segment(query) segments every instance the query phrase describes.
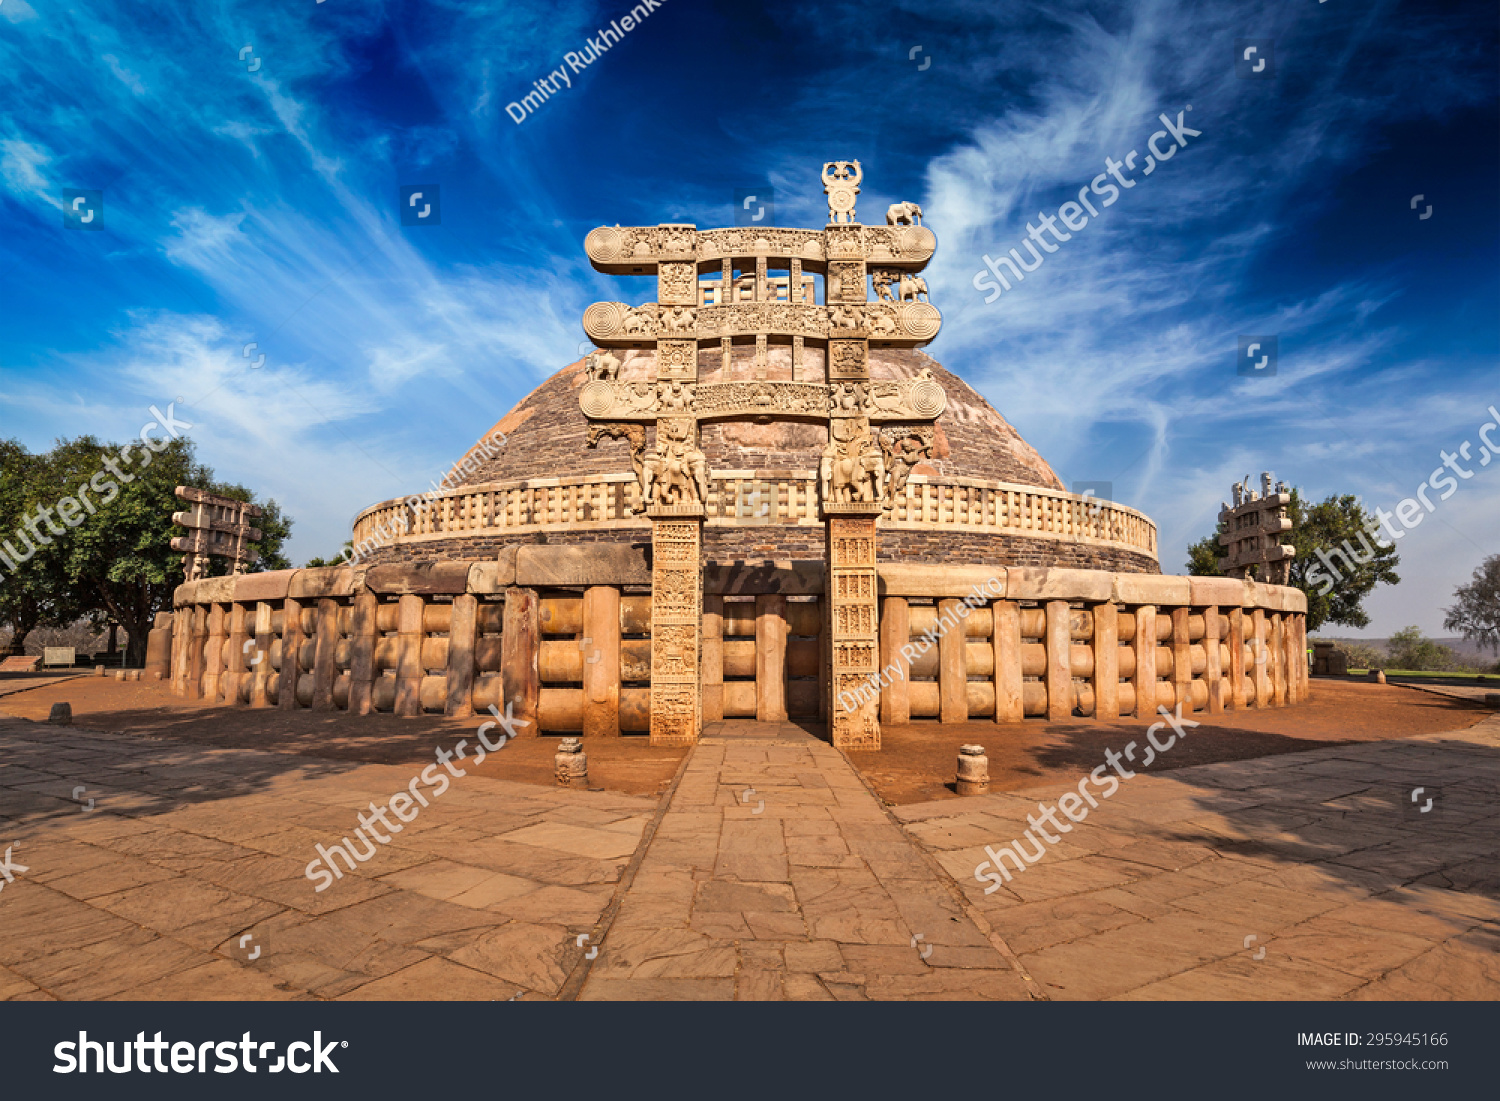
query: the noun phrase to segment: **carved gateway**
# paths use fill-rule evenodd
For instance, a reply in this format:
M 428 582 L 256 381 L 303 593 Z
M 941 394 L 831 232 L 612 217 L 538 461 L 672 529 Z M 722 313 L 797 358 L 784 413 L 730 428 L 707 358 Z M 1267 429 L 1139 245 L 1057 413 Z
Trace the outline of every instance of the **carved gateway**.
M 913 467 L 933 449 L 933 423 L 946 407 L 946 394 L 928 370 L 905 380 L 870 378 L 869 346 L 918 347 L 934 339 L 942 322 L 918 273 L 934 253 L 937 238 L 921 223 L 921 207 L 904 201 L 888 208 L 886 226 L 862 226 L 854 219 L 863 171 L 857 160 L 825 163 L 822 173 L 830 220 L 823 230 L 746 227 L 699 231 L 694 225 L 595 228 L 584 241 L 589 260 L 602 272 L 658 275 L 658 300 L 633 307 L 623 302 L 594 302 L 583 313 L 583 330 L 603 351 L 591 357 L 579 407 L 592 422 L 591 443 L 607 435 L 628 438 L 639 486 L 638 507 L 653 520 L 653 559 L 651 740 L 656 745 L 696 741 L 701 713 L 701 530 L 713 483 L 697 437 L 702 420 L 819 421 L 828 425 L 828 442 L 821 456 L 816 488 L 827 528 L 829 717 L 833 743 L 843 748 L 880 748 L 880 726 L 874 706 L 842 707 L 839 690 L 874 672 L 879 618 L 875 569 L 878 520 L 905 490 Z M 707 384 L 697 382 L 700 346 L 717 346 L 727 366 L 735 340 L 755 343 L 754 378 Z M 621 382 L 618 361 L 608 348 L 655 347 L 655 380 Z M 792 380 L 769 378 L 767 348 L 772 341 L 792 344 Z M 824 345 L 827 375 L 816 382 L 800 375 L 805 342 Z M 811 272 L 824 275 L 825 302 L 813 302 Z M 655 424 L 653 443 L 632 432 L 634 422 Z

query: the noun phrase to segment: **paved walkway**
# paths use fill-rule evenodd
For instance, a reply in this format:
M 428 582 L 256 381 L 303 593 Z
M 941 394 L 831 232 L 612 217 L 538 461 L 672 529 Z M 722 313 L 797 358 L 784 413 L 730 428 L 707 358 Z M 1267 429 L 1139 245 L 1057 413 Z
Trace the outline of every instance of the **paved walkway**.
M 303 872 L 318 851 L 354 835 L 359 812 L 408 788 L 422 766 L 364 765 L 248 750 L 211 749 L 160 740 L 0 718 L 0 856 L 26 868 L 0 887 L 0 999 L 501 999 L 556 996 L 587 950 L 576 942 L 593 931 L 658 804 L 654 799 L 555 789 L 490 779 L 459 760 L 446 792 L 426 787 L 430 804 L 396 834 L 374 825 L 389 842 L 320 893 Z
M 955 878 L 1052 999 L 1500 999 L 1500 716 L 1461 731 L 1187 768 L 1120 781 L 1120 790 L 1065 834 L 1047 826 L 1059 842 L 1023 871 L 988 896 L 974 875 L 989 854 L 1032 828 L 1027 818 L 1075 787 L 1051 785 L 1019 792 L 906 806 L 895 813 Z
M 692 754 L 588 974 L 582 999 L 699 999 L 704 1000 L 1027 999 L 1028 983 L 953 884 L 900 829 L 842 754 L 790 724 L 728 722 L 710 725 Z
M 570 999 L 1473 998 L 1500 999 L 1500 716 L 1466 730 L 1137 775 L 1064 834 L 1041 859 L 986 896 L 974 869 L 1077 784 L 885 809 L 844 756 L 795 727 L 726 722 L 709 728 L 663 800 L 535 786 L 494 779 L 465 759 L 447 789 L 398 832 L 321 893 L 303 872 L 318 850 L 353 836 L 360 810 L 412 787 L 419 768 L 235 750 L 0 718 L 0 930 L 0 999 Z

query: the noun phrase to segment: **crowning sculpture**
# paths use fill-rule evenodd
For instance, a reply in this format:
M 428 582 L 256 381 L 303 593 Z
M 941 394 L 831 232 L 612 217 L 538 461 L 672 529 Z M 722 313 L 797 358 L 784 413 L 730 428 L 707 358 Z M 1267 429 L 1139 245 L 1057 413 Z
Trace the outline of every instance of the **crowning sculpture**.
M 583 314 L 584 331 L 603 351 L 592 355 L 578 402 L 591 423 L 590 439 L 629 438 L 644 512 L 653 522 L 651 740 L 658 745 L 695 742 L 700 724 L 702 524 L 711 484 L 704 454 L 698 447 L 698 423 L 707 420 L 799 420 L 826 423 L 829 439 L 821 457 L 819 485 L 827 538 L 830 723 L 835 746 L 879 749 L 880 727 L 874 701 L 849 708 L 836 702 L 878 670 L 876 522 L 923 455 L 931 454 L 934 422 L 946 407 L 946 394 L 928 370 L 905 381 L 871 380 L 869 346 L 919 347 L 933 340 L 942 322 L 918 273 L 932 257 L 937 243 L 915 202 L 890 205 L 885 226 L 862 226 L 854 219 L 863 171 L 856 160 L 825 163 L 821 176 L 830 210 L 823 230 L 749 227 L 699 231 L 695 225 L 595 228 L 584 244 L 594 268 L 611 274 L 657 274 L 659 301 L 634 307 L 618 302 L 594 303 Z M 755 341 L 755 379 L 698 384 L 699 353 L 717 346 L 727 375 L 735 340 Z M 655 347 L 656 384 L 619 381 L 619 361 L 608 348 Z M 772 341 L 792 344 L 792 381 L 767 379 L 767 348 Z M 808 342 L 823 350 L 825 369 L 814 378 L 804 355 Z M 826 301 L 814 301 L 812 272 L 825 275 Z M 654 446 L 647 446 L 641 425 L 654 425 Z

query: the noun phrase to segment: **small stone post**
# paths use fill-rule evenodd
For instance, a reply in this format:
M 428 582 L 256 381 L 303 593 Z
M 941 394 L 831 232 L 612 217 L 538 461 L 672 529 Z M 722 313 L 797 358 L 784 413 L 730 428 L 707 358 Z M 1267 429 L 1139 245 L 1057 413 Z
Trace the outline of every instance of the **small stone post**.
M 587 766 L 587 758 L 583 748 L 581 739 L 577 737 L 563 737 L 560 742 L 555 757 L 555 776 L 557 784 L 564 787 L 588 788 Z
M 989 790 L 988 763 L 983 746 L 970 744 L 960 746 L 957 760 L 956 791 L 961 796 L 966 796 L 987 794 Z

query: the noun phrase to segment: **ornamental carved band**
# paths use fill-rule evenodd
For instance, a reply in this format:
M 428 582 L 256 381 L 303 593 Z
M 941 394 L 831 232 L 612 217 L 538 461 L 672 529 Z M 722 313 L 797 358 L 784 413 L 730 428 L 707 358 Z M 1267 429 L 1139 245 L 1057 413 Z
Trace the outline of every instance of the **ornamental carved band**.
M 700 683 L 701 627 L 701 523 L 697 518 L 671 519 L 653 518 L 652 680 L 651 685 L 650 743 L 654 745 L 687 745 L 697 741 L 701 718 Z
M 878 624 L 875 514 L 834 516 L 828 520 L 828 575 L 827 596 L 833 694 L 829 725 L 833 746 L 844 749 L 880 749 L 881 739 L 878 709 L 879 691 L 871 687 L 878 670 Z
M 907 380 L 864 381 L 867 370 L 832 384 L 763 380 L 705 384 L 685 383 L 674 376 L 670 382 L 634 383 L 594 379 L 579 389 L 580 408 L 591 420 L 650 421 L 690 409 L 697 419 L 761 419 L 774 414 L 775 419 L 826 419 L 831 413 L 863 416 L 875 422 L 931 422 L 946 409 L 946 393 L 927 370 Z
M 585 334 L 600 347 L 650 347 L 659 339 L 674 337 L 704 341 L 761 334 L 822 340 L 845 338 L 868 339 L 881 346 L 916 347 L 932 342 L 941 326 L 941 316 L 937 308 L 925 301 L 864 301 L 865 288 L 858 282 L 843 281 L 839 284 L 842 299 L 830 305 L 765 301 L 695 307 L 652 302 L 633 308 L 621 302 L 597 302 L 586 308 L 583 319 Z

